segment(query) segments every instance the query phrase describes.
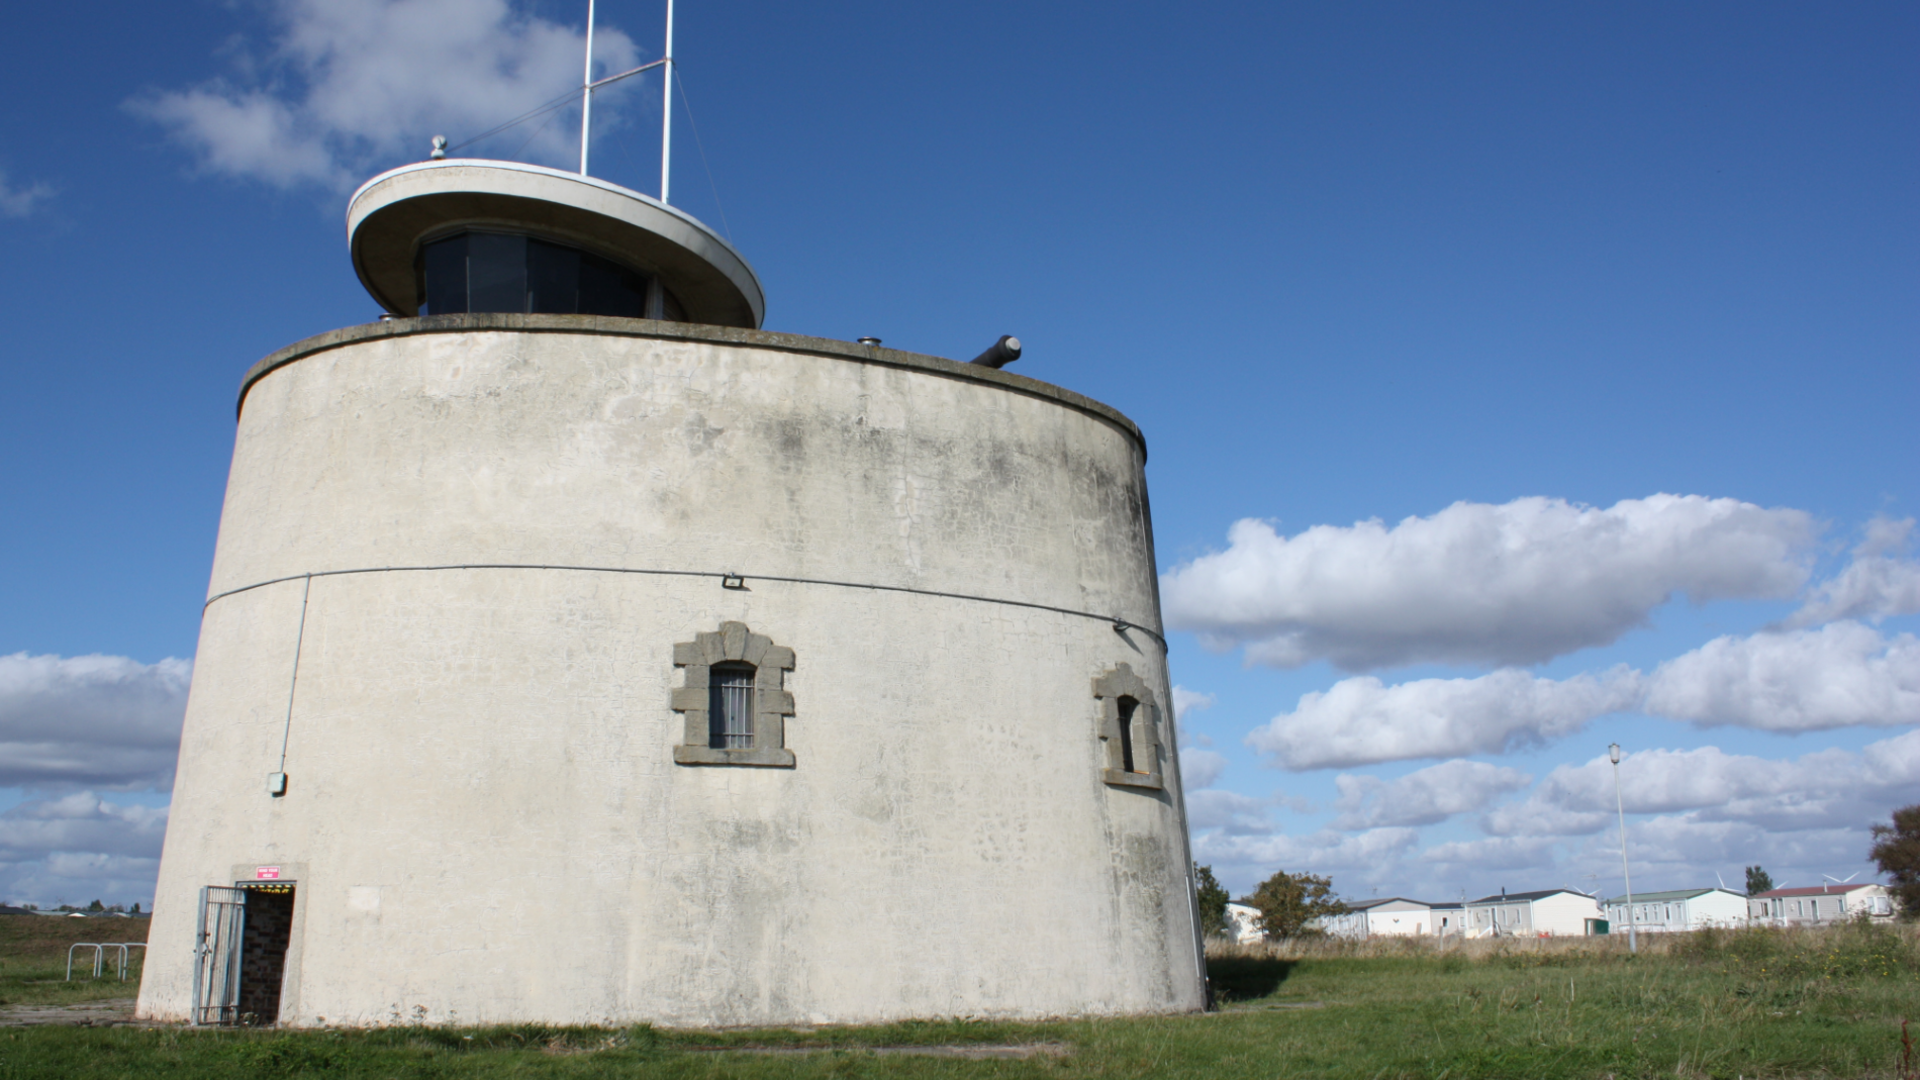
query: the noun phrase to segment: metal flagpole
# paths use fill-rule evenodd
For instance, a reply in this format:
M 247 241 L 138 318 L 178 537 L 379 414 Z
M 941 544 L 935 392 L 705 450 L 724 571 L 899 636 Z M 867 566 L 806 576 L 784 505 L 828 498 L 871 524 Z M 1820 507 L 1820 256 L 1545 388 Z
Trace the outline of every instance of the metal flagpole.
M 593 88 L 592 69 L 592 56 L 594 17 L 594 0 L 589 0 L 586 27 L 586 48 L 585 69 L 583 77 L 582 120 L 580 143 L 580 175 L 585 176 L 588 172 L 588 156 L 591 100 Z
M 663 205 L 668 202 L 669 192 L 671 129 L 671 93 L 674 77 L 673 58 L 673 0 L 666 0 L 666 25 L 664 54 L 665 72 L 663 84 L 662 157 L 660 192 L 660 200 Z

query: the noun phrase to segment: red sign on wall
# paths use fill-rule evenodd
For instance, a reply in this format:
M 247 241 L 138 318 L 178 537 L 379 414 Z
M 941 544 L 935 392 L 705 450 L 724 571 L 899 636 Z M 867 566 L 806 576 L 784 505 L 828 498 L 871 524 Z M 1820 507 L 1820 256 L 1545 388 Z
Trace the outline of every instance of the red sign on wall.
M 279 879 L 281 872 L 281 868 L 277 866 L 257 866 L 255 873 L 255 880 L 275 880 Z

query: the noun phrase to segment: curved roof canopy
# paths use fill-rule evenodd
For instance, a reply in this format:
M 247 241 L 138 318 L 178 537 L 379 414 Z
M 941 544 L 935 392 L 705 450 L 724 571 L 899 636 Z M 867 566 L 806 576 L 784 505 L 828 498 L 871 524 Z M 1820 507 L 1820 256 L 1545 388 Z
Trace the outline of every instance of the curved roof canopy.
M 350 199 L 347 223 L 353 266 L 366 289 L 388 312 L 411 317 L 420 311 L 415 257 L 422 243 L 469 229 L 523 233 L 574 247 L 657 277 L 677 298 L 690 322 L 758 330 L 764 318 L 764 294 L 755 272 L 733 247 L 692 216 L 639 193 L 593 178 L 534 165 L 474 159 L 450 159 L 414 164 L 383 173 L 364 184 Z

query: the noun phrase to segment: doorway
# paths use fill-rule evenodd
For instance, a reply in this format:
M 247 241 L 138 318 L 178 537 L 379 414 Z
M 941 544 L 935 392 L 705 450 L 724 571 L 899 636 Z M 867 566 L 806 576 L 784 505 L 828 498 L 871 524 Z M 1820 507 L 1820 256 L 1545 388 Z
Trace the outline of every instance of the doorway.
M 245 897 L 245 915 L 240 945 L 239 974 L 235 1022 L 243 1025 L 270 1026 L 278 1022 L 286 958 L 290 941 L 296 888 L 292 883 L 250 884 L 243 886 Z

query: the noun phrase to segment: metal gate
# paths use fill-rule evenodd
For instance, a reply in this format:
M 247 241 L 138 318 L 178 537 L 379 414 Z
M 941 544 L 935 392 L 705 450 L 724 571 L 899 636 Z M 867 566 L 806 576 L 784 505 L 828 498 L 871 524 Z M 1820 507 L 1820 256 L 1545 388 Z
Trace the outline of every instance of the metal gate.
M 245 889 L 222 886 L 206 886 L 201 889 L 194 983 L 194 1000 L 191 1021 L 197 1025 L 236 1024 L 239 1020 L 239 999 L 246 898 Z

